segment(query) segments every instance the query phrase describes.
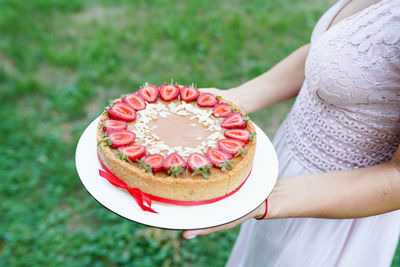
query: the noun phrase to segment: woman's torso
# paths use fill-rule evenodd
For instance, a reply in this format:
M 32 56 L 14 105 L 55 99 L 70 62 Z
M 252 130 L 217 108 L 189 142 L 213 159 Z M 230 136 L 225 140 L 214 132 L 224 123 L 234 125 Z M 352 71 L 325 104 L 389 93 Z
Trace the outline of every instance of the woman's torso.
M 331 171 L 342 169 L 351 169 L 373 165 L 389 160 L 399 144 L 400 134 L 400 0 L 383 0 L 364 9 L 336 23 L 335 19 L 341 17 L 336 13 L 348 4 L 348 0 L 344 0 L 339 2 L 321 18 L 313 32 L 310 51 L 306 61 L 305 81 L 286 123 L 286 138 L 290 149 L 294 157 L 305 165 L 310 172 Z

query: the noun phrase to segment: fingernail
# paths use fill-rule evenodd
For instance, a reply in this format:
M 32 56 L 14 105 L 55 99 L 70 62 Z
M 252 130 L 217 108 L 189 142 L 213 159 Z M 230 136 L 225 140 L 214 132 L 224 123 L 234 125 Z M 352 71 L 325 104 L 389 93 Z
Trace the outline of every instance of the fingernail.
M 196 237 L 198 235 L 192 235 L 185 237 L 185 239 L 192 239 Z

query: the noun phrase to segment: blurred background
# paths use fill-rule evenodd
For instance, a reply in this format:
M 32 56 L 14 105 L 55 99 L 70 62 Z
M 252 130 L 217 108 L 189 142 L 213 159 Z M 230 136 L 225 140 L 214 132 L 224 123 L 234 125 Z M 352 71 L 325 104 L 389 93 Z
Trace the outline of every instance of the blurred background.
M 145 81 L 159 85 L 172 78 L 182 84 L 196 83 L 200 87 L 230 88 L 238 85 L 264 72 L 296 48 L 308 42 L 313 27 L 321 15 L 335 0 L 228 1 L 198 0 L 177 1 L 159 0 L 150 1 L 96 0 L 0 0 L 0 205 L 0 266 L 223 266 L 231 250 L 239 228 L 189 240 L 182 240 L 180 231 L 169 231 L 147 227 L 125 220 L 102 207 L 86 192 L 76 173 L 74 157 L 77 143 L 86 126 L 101 113 L 108 100 L 137 90 Z M 279 124 L 287 114 L 293 100 L 251 115 L 252 119 L 272 138 Z M 393 260 L 393 266 L 400 266 L 400 251 Z

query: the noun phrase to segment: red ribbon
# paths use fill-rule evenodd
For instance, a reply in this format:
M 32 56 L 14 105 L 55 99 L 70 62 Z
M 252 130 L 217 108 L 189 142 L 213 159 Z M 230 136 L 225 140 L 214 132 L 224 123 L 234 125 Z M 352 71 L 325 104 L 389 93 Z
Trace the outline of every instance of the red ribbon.
M 105 170 L 106 171 L 100 170 L 99 171 L 99 175 L 107 180 L 113 185 L 120 188 L 125 189 L 129 192 L 130 195 L 134 198 L 137 203 L 142 209 L 143 211 L 147 211 L 155 213 L 158 213 L 151 208 L 151 197 L 137 188 L 131 188 L 117 177 L 113 174 L 104 166 L 102 162 L 101 161 L 102 166 Z M 144 204 L 146 202 L 147 206 Z
M 136 188 L 132 188 L 130 187 L 116 176 L 108 170 L 108 169 L 103 163 L 99 156 L 98 157 L 99 161 L 104 170 L 104 171 L 99 169 L 99 175 L 109 181 L 113 185 L 120 188 L 126 189 L 135 200 L 140 207 L 141 207 L 143 211 L 147 211 L 157 213 L 157 212 L 152 209 L 151 206 L 152 201 L 155 201 L 170 204 L 176 205 L 187 206 L 201 205 L 213 203 L 228 197 L 232 195 L 238 191 L 243 185 L 247 180 L 250 175 L 251 171 L 247 177 L 240 186 L 230 193 L 220 197 L 207 200 L 199 201 L 185 201 L 168 199 L 148 194 L 144 193 L 140 189 Z

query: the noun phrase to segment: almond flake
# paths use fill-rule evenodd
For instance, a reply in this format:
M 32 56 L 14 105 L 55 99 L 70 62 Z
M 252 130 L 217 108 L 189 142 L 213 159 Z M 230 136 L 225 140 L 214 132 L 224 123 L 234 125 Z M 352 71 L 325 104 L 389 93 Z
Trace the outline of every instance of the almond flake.
M 219 138 L 219 132 L 216 132 L 207 137 L 207 139 L 213 139 L 214 140 Z
M 179 111 L 175 113 L 178 115 L 189 115 L 189 113 L 185 111 L 181 110 L 183 111 Z

